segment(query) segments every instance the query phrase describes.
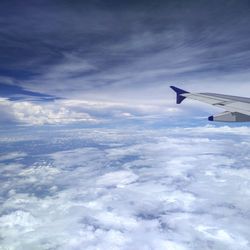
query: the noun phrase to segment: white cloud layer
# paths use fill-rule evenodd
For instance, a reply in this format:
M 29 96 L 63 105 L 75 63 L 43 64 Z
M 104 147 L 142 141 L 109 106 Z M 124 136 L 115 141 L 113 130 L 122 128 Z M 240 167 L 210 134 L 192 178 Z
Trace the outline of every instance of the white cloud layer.
M 113 129 L 91 129 L 59 130 L 42 141 L 47 132 L 36 131 L 41 136 L 32 141 L 32 135 L 29 134 L 32 150 L 25 139 L 22 153 L 12 150 L 6 158 L 0 159 L 1 195 L 0 221 L 1 249 L 104 249 L 143 250 L 153 249 L 160 250 L 223 249 L 246 250 L 250 248 L 250 238 L 249 223 L 250 171 L 248 166 L 250 145 L 249 128 L 245 127 L 232 128 L 231 127 L 207 127 L 128 131 Z M 6 137 L 6 142 L 2 138 L 1 143 L 9 142 L 14 148 L 15 142 Z M 13 135 L 20 146 L 20 142 L 17 135 Z M 34 160 L 30 163 L 26 163 L 25 158 Z
M 95 118 L 91 117 L 88 113 L 84 112 L 75 112 L 74 110 L 66 108 L 63 101 L 49 103 L 41 102 L 40 104 L 28 101 L 11 101 L 2 97 L 0 100 L 0 105 L 1 109 L 0 113 L 8 116 L 8 121 L 27 124 L 32 125 L 55 124 L 66 124 L 75 122 L 79 122 L 96 123 L 97 121 Z M 4 123 L 7 120 L 2 119 Z
M 72 99 L 55 100 L 52 102 L 36 102 L 27 100 L 25 101 L 11 101 L 6 98 L 0 98 L 0 119 L 1 123 L 15 123 L 33 125 L 56 124 L 85 123 L 90 124 L 94 124 L 107 122 L 112 123 L 119 120 L 134 120 L 143 119 L 145 120 L 150 119 L 154 122 L 154 119 L 163 119 L 167 117 L 181 114 L 179 107 L 174 107 L 175 104 L 167 105 L 165 103 L 155 104 L 131 104 L 120 102 L 98 101 L 92 101 Z

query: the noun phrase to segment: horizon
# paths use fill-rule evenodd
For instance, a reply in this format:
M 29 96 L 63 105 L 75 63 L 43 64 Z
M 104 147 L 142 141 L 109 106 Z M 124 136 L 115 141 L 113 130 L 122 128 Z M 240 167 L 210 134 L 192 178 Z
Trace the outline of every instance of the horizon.
M 223 111 L 217 107 L 186 99 L 181 105 L 176 105 L 176 95 L 170 86 L 175 86 L 191 93 L 209 92 L 229 95 L 250 97 L 250 64 L 249 1 L 204 0 L 198 1 L 173 0 L 157 1 L 47 0 L 28 1 L 2 0 L 0 6 L 0 250 L 60 250 L 167 250 L 250 250 L 250 244 L 250 188 L 249 152 L 250 148 L 250 123 L 210 122 L 208 118 Z M 228 113 L 237 121 L 236 113 Z

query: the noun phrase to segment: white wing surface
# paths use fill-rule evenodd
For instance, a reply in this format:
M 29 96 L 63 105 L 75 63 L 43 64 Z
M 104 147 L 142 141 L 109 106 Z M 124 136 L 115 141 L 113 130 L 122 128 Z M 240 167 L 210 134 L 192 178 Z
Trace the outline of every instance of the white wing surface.
M 200 101 L 206 103 L 210 104 L 217 107 L 222 108 L 227 111 L 217 115 L 211 116 L 208 119 L 211 121 L 237 122 L 250 121 L 250 98 L 227 95 L 211 93 L 191 93 L 173 86 L 170 87 L 175 91 L 177 96 L 176 101 L 179 105 L 183 100 L 187 98 Z

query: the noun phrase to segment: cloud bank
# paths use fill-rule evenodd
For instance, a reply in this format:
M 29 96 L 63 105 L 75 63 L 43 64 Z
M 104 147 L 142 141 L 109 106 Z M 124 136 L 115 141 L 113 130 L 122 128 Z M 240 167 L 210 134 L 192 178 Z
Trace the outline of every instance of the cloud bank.
M 50 133 L 45 130 L 37 130 L 35 137 L 24 131 L 8 136 L 1 136 L 1 144 L 7 143 L 9 147 L 1 158 L 1 197 L 0 221 L 1 249 L 146 249 L 169 249 L 173 250 L 202 249 L 231 249 L 240 250 L 249 249 L 249 180 L 250 174 L 248 166 L 249 159 L 248 155 L 250 143 L 249 128 L 245 127 L 232 128 L 228 127 L 209 127 L 182 128 L 155 130 L 137 130 L 127 131 L 115 129 L 58 129 Z M 17 145 L 22 145 L 22 152 L 14 150 Z

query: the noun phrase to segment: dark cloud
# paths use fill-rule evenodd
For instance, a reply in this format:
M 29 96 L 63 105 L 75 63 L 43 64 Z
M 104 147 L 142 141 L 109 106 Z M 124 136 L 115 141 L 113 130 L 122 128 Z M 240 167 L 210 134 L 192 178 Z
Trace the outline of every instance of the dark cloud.
M 15 100 L 22 100 L 26 99 L 29 100 L 33 100 L 31 99 L 38 101 L 38 100 L 45 101 L 52 101 L 60 98 L 54 96 L 48 95 L 43 94 L 25 90 L 20 86 L 18 86 L 14 84 L 4 84 L 0 83 L 0 93 L 1 97 L 4 97 L 14 101 Z
M 150 53 L 175 49 L 184 47 L 203 48 L 208 50 L 198 58 L 202 61 L 217 60 L 222 61 L 227 57 L 229 51 L 233 54 L 248 49 L 248 42 L 249 38 L 246 25 L 249 21 L 247 0 L 239 2 L 233 1 L 196 1 L 192 2 L 182 1 L 157 1 L 153 4 L 149 1 L 131 1 L 120 3 L 113 1 L 30 1 L 21 2 L 17 1 L 2 1 L 1 6 L 1 21 L 0 34 L 1 44 L 0 48 L 1 58 L 0 64 L 3 74 L 19 77 L 19 70 L 27 77 L 31 76 L 41 67 L 47 67 L 52 64 L 58 63 L 64 57 L 64 53 L 76 53 L 81 57 L 92 61 L 100 67 L 105 68 L 126 62 L 136 55 L 144 56 Z M 137 46 L 127 48 L 119 47 L 121 43 L 130 46 L 131 41 L 136 37 L 145 36 L 146 32 L 154 45 L 149 48 L 139 40 Z M 233 68 L 229 61 L 225 59 L 224 63 Z M 120 48 L 112 53 L 112 46 Z M 5 72 L 14 68 L 15 72 Z M 167 33 L 169 37 L 163 35 Z
M 51 96 L 92 101 L 135 103 L 165 102 L 168 91 L 168 85 L 175 83 L 184 83 L 189 86 L 196 84 L 195 91 L 204 86 L 211 88 L 214 84 L 216 91 L 230 89 L 228 86 L 247 84 L 250 54 L 248 25 L 250 21 L 248 1 L 128 1 L 124 2 L 110 1 L 1 1 L 0 6 L 0 73 L 2 77 L 1 84 L 8 84 L 17 85 L 21 96 L 24 90 L 37 95 Z M 14 90 L 13 95 L 18 94 Z

